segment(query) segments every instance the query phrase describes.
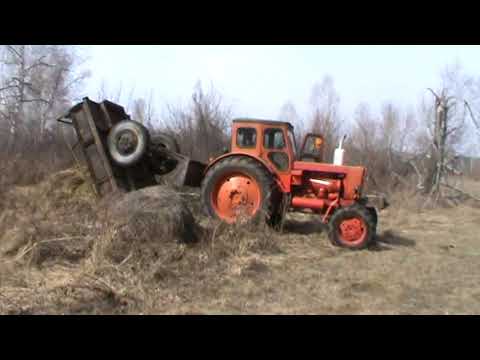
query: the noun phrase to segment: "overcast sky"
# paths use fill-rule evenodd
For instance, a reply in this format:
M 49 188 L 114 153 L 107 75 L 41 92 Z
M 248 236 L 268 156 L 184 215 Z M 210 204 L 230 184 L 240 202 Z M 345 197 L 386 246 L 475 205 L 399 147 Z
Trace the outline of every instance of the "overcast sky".
M 480 46 L 337 46 L 168 46 L 131 46 L 115 45 L 103 46 L 86 46 L 90 59 L 87 64 L 92 73 L 84 93 L 95 99 L 101 83 L 105 82 L 111 90 L 121 85 L 125 94 L 134 89 L 134 97 L 146 97 L 152 90 L 156 106 L 160 108 L 167 102 L 175 102 L 188 99 L 196 82 L 200 80 L 206 85 L 212 84 L 220 91 L 227 103 L 233 106 L 234 116 L 243 116 L 276 119 L 283 104 L 287 101 L 292 101 L 301 115 L 306 112 L 312 86 L 326 75 L 330 75 L 340 96 L 342 113 L 349 119 L 359 102 L 366 102 L 377 111 L 383 102 L 391 101 L 404 106 L 414 106 L 425 92 L 425 88 L 436 86 L 439 82 L 439 74 L 444 66 L 459 60 L 467 72 L 475 75 L 480 74 Z

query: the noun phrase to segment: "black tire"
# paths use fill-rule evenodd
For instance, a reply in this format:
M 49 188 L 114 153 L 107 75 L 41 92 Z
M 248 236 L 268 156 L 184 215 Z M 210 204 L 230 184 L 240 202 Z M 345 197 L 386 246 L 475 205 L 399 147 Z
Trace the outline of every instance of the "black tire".
M 352 206 L 338 209 L 332 216 L 328 225 L 328 236 L 333 245 L 346 248 L 353 250 L 359 250 L 364 249 L 373 243 L 375 239 L 376 227 L 375 220 L 370 210 L 366 207 L 362 205 L 357 204 Z M 360 219 L 363 223 L 365 234 L 358 242 L 348 241 L 341 236 L 340 228 L 340 224 L 345 220 L 353 219 L 354 218 Z
M 378 215 L 376 210 L 375 207 L 367 207 L 367 209 L 370 213 L 374 222 L 375 228 L 376 231 L 378 224 Z
M 209 169 L 201 185 L 201 198 L 204 212 L 209 216 L 218 220 L 222 220 L 216 212 L 212 202 L 212 193 L 217 182 L 222 180 L 228 173 L 242 173 L 255 179 L 259 186 L 261 195 L 260 206 L 256 212 L 249 220 L 250 223 L 258 224 L 265 223 L 271 225 L 276 219 L 275 215 L 278 211 L 277 207 L 279 206 L 281 198 L 272 174 L 259 162 L 251 158 L 244 156 L 236 156 L 226 158 L 222 160 Z
M 113 126 L 108 135 L 107 140 L 107 147 L 110 155 L 114 163 L 122 167 L 129 167 L 138 163 L 144 156 L 146 154 L 149 142 L 149 134 L 147 129 L 142 124 L 132 120 L 124 120 Z
M 159 147 L 161 147 L 173 152 L 180 153 L 180 148 L 177 142 L 174 137 L 168 134 L 164 133 L 156 133 L 151 135 L 150 142 L 151 140 L 151 144 L 154 148 Z

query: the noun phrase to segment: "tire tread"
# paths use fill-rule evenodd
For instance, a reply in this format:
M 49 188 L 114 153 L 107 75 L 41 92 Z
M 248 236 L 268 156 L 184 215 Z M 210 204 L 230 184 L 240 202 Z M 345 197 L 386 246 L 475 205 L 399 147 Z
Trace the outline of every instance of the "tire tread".
M 244 156 L 232 156 L 221 160 L 210 168 L 202 182 L 201 189 L 202 205 L 204 213 L 211 217 L 218 218 L 210 203 L 211 192 L 213 188 L 212 182 L 215 181 L 215 177 L 219 172 L 228 171 L 228 169 L 235 169 L 241 172 L 243 170 L 250 175 L 256 177 L 262 190 L 261 191 L 264 196 L 261 206 L 261 211 L 265 214 L 262 216 L 259 211 L 253 220 L 266 220 L 267 223 L 271 223 L 277 207 L 277 203 L 274 198 L 278 192 L 276 183 L 271 173 L 257 160 Z
M 376 222 L 372 213 L 364 206 L 359 204 L 356 204 L 351 206 L 339 209 L 335 211 L 330 220 L 328 226 L 328 235 L 329 239 L 333 245 L 342 247 L 346 247 L 353 250 L 361 250 L 366 248 L 375 241 L 376 226 Z M 338 235 L 338 229 L 336 225 L 337 221 L 348 213 L 353 213 L 351 212 L 355 212 L 362 217 L 367 225 L 367 235 L 366 240 L 359 245 L 355 246 L 346 246 L 339 240 Z

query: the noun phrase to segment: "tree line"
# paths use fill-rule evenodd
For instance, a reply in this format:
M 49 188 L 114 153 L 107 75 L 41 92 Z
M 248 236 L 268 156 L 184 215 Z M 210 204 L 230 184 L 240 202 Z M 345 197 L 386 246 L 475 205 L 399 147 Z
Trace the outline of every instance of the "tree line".
M 298 145 L 305 133 L 312 132 L 321 133 L 325 139 L 325 162 L 332 162 L 334 150 L 343 134 L 348 136 L 345 145 L 348 164 L 368 167 L 368 186 L 383 192 L 394 191 L 396 187 L 408 186 L 426 194 L 440 195 L 442 186 L 454 186 L 448 181 L 464 172 L 480 178 L 480 163 L 466 167 L 459 160 L 467 145 L 478 146 L 480 139 L 480 79 L 466 73 L 458 63 L 445 68 L 439 79 L 439 85 L 425 90 L 417 108 L 405 108 L 392 102 L 384 104 L 379 114 L 375 114 L 367 103 L 359 104 L 351 120 L 342 114 L 341 99 L 332 77 L 326 76 L 312 88 L 307 115 L 300 115 L 292 102 L 288 101 L 279 109 L 278 120 L 291 122 L 295 127 Z M 73 134 L 58 126 L 55 119 L 80 99 L 86 81 L 90 75 L 90 71 L 82 71 L 85 60 L 76 46 L 44 45 L 1 45 L 0 50 L 0 150 L 3 164 L 43 157 L 46 161 L 45 172 L 53 166 L 66 166 L 71 156 L 66 145 Z M 197 160 L 206 161 L 222 152 L 229 145 L 232 108 L 213 86 L 205 88 L 199 81 L 184 104 L 164 104 L 160 111 L 156 107 L 152 96 L 145 98 L 135 98 L 132 90 L 125 106 L 134 119 L 143 123 L 152 130 L 166 131 L 176 137 L 183 153 Z M 123 96 L 121 87 L 110 93 L 103 83 L 96 94 L 90 95 L 98 101 L 106 99 L 119 103 Z

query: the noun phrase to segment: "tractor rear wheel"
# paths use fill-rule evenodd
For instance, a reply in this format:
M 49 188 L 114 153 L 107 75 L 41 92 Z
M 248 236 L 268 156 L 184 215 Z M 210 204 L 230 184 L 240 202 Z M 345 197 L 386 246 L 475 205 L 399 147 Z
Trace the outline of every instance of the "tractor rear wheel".
M 358 204 L 349 207 L 341 208 L 335 211 L 330 220 L 328 226 L 329 238 L 333 245 L 348 248 L 354 250 L 366 249 L 375 239 L 376 225 L 374 217 L 371 211 L 364 206 Z
M 223 159 L 212 167 L 207 173 L 202 183 L 201 193 L 204 210 L 209 216 L 231 224 L 241 222 L 259 223 L 265 221 L 269 224 L 276 213 L 279 202 L 277 198 L 279 194 L 272 175 L 257 160 L 242 156 L 236 156 Z
M 367 209 L 370 213 L 373 219 L 375 226 L 375 230 L 377 229 L 378 221 L 378 215 L 375 207 L 367 207 Z

